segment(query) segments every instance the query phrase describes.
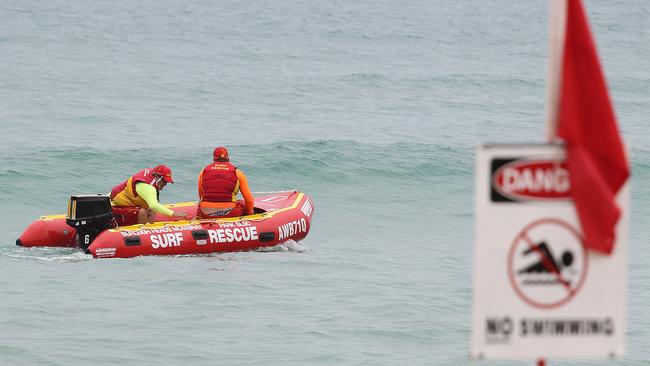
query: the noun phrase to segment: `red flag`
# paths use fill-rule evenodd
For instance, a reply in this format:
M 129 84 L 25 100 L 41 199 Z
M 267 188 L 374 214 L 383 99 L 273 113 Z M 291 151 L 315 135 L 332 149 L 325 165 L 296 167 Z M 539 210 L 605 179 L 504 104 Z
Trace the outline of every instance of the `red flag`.
M 596 50 L 584 9 L 580 0 L 568 0 L 568 7 L 558 119 L 558 136 L 566 141 L 568 166 L 573 198 L 588 248 L 608 254 L 612 252 L 615 237 L 614 229 L 621 213 L 615 201 L 615 196 L 629 176 L 628 164 Z

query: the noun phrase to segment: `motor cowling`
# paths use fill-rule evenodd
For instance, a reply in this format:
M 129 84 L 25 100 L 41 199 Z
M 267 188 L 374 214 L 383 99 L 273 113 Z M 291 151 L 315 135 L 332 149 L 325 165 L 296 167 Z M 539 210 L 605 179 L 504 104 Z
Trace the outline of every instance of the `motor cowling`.
M 66 223 L 76 229 L 76 240 L 77 244 L 81 249 L 85 250 L 100 233 L 105 230 L 114 226 L 113 216 L 110 201 L 110 197 L 105 195 L 76 195 L 70 197 L 68 204 L 68 209 L 66 217 Z

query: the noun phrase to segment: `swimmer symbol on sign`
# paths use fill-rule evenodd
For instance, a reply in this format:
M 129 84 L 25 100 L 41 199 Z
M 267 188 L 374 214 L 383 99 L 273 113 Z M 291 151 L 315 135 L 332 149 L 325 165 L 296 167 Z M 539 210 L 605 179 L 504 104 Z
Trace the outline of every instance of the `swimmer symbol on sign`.
M 565 222 L 555 219 L 543 219 L 534 222 L 525 227 L 516 237 L 509 252 L 508 265 L 508 273 L 511 284 L 517 295 L 526 303 L 538 308 L 555 308 L 567 302 L 574 297 L 582 285 L 587 274 L 587 255 L 580 235 L 575 229 Z
M 542 242 L 524 251 L 523 255 L 535 254 L 539 257 L 539 261 L 528 266 L 518 271 L 519 276 L 520 275 L 544 273 L 557 274 L 552 278 L 551 282 L 562 283 L 567 283 L 567 280 L 563 280 L 561 275 L 563 270 L 570 270 L 570 267 L 573 262 L 573 255 L 570 250 L 566 250 L 562 253 L 560 264 L 556 260 L 546 242 L 542 241 Z M 532 284 L 536 283 L 536 279 L 526 280 Z

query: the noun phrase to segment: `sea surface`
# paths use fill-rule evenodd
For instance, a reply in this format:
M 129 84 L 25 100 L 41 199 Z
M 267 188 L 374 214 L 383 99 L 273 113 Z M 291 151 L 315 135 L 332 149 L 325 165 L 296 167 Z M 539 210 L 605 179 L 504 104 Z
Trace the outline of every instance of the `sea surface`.
M 405 0 L 129 1 L 0 0 L 0 365 L 532 365 L 533 361 L 469 361 L 473 259 L 474 146 L 484 142 L 544 142 L 548 6 L 547 0 Z M 72 249 L 29 249 L 13 245 L 25 227 L 41 215 L 63 213 L 71 194 L 104 193 L 139 169 L 164 162 L 173 169 L 176 182 L 161 193 L 162 203 L 196 200 L 196 176 L 219 144 L 229 147 L 232 161 L 246 173 L 253 191 L 303 190 L 315 200 L 313 227 L 306 240 L 262 251 L 194 256 L 98 260 Z M 647 365 L 650 361 L 650 132 L 650 2 L 645 0 L 585 0 L 622 132 L 629 148 L 632 165 L 631 233 L 628 279 L 626 354 L 622 359 L 602 361 L 549 361 L 549 365 Z

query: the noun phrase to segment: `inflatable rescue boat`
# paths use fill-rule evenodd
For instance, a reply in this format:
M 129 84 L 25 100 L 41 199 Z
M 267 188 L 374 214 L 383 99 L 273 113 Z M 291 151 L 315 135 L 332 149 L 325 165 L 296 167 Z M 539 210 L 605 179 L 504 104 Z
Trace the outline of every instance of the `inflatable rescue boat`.
M 310 229 L 314 206 L 313 201 L 306 194 L 296 191 L 287 191 L 255 197 L 255 214 L 230 218 L 187 220 L 158 215 L 154 223 L 117 227 L 111 224 L 113 220 L 108 197 L 99 195 L 93 196 L 71 196 L 67 215 L 43 216 L 29 225 L 15 243 L 27 247 L 43 246 L 66 247 L 78 247 L 97 258 L 107 258 L 116 257 L 125 258 L 146 255 L 177 255 L 254 250 L 263 247 L 275 246 L 289 240 L 299 241 L 306 237 Z M 197 208 L 196 201 L 166 205 L 176 211 L 185 211 L 189 217 L 195 217 Z

